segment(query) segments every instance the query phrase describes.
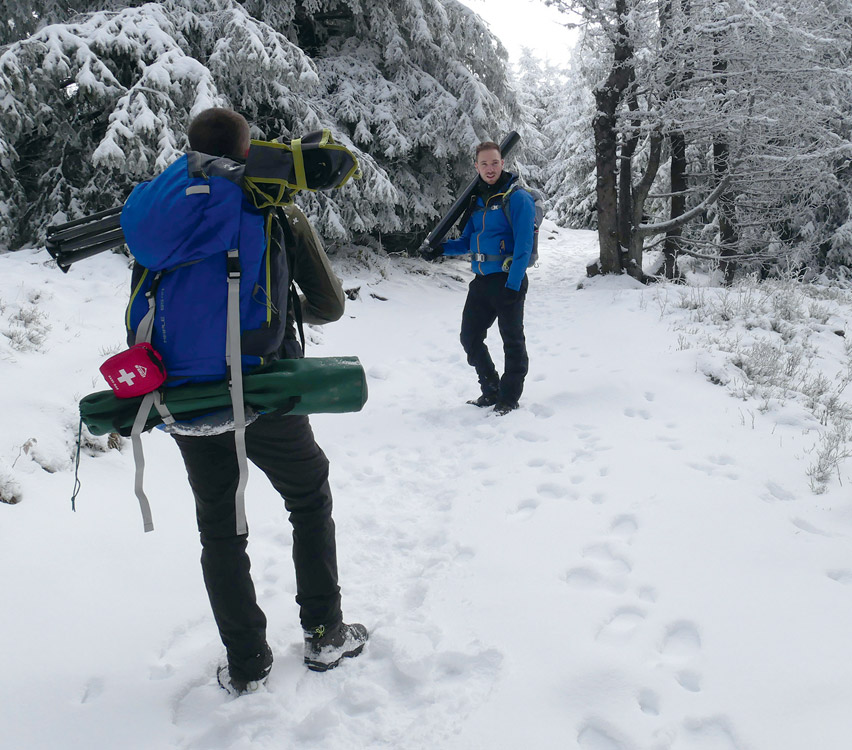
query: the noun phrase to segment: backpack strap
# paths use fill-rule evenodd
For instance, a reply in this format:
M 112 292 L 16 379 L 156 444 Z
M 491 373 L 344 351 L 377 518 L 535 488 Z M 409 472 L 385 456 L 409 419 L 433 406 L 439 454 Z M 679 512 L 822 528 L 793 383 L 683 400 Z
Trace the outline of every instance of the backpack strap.
M 288 269 L 290 276 L 290 283 L 288 295 L 288 305 L 292 305 L 293 316 L 296 326 L 303 355 L 306 350 L 306 338 L 305 338 L 301 303 L 292 273 L 294 249 L 297 243 L 296 236 L 291 224 L 290 215 L 283 209 L 276 212 L 276 219 L 281 229 Z
M 241 273 L 238 248 L 228 251 L 227 264 L 228 283 L 226 360 L 229 376 L 229 382 L 234 420 L 235 447 L 239 469 L 239 479 L 235 497 L 236 531 L 237 535 L 248 534 L 245 510 L 245 488 L 248 476 L 248 464 L 245 439 L 246 421 L 243 389 L 241 340 L 240 331 L 239 292 Z
M 143 520 L 143 527 L 145 532 L 154 530 L 152 516 L 149 502 L 143 488 L 144 458 L 141 441 L 141 435 L 151 408 L 154 402 L 154 391 L 145 395 L 139 408 L 131 432 L 131 437 L 135 469 L 135 481 L 134 488 L 136 496 L 139 502 Z
M 143 488 L 144 468 L 145 464 L 141 438 L 141 434 L 144 429 L 152 406 L 156 408 L 165 424 L 172 424 L 175 420 L 162 400 L 162 395 L 159 389 L 145 395 L 137 412 L 131 432 L 131 439 L 135 468 L 134 491 L 139 502 L 143 520 L 144 532 L 153 531 L 152 515 L 149 502 Z M 148 300 L 149 308 L 139 325 L 136 332 L 135 343 L 150 343 L 152 335 L 156 309 L 156 293 L 162 272 L 158 272 L 153 279 L 152 284 L 146 295 Z
M 516 181 L 505 191 L 501 200 L 501 206 L 511 229 L 513 230 L 513 225 L 509 202 L 510 197 L 513 192 L 520 187 Z

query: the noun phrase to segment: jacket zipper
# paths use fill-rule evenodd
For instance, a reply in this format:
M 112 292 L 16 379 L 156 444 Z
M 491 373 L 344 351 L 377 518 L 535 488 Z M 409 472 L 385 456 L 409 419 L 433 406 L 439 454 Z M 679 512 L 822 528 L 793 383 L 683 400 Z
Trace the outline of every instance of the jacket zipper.
M 504 192 L 495 194 L 487 199 L 484 203 L 483 220 L 481 232 L 477 234 L 476 246 L 477 248 L 477 254 L 482 254 L 480 251 L 480 239 L 485 230 L 485 223 L 489 204 L 492 199 L 505 195 L 505 190 Z M 477 261 L 479 274 L 483 273 L 481 267 L 482 261 Z

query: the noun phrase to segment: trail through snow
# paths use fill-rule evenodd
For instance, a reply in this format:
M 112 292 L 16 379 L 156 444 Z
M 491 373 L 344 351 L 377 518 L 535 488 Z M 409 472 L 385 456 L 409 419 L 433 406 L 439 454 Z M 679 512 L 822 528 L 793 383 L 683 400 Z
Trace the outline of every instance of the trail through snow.
M 276 661 L 266 690 L 234 701 L 216 686 L 215 667 L 223 655 L 201 582 L 191 496 L 176 447 L 158 430 L 145 438 L 148 490 L 157 531 L 143 536 L 133 493 L 130 449 L 83 456 L 77 513 L 67 509 L 71 480 L 68 445 L 74 430 L 74 398 L 92 389 L 104 348 L 121 344 L 121 317 L 129 271 L 115 255 L 79 263 L 67 277 L 44 266 L 45 252 L 4 255 L 0 303 L 23 308 L 37 291 L 48 324 L 46 352 L 5 349 L 0 364 L 5 384 L 3 458 L 25 496 L 16 506 L 1 506 L 0 563 L 5 571 L 0 640 L 6 653 L 0 698 L 0 719 L 7 748 L 238 750 L 245 748 L 557 750 L 843 750 L 851 737 L 852 516 L 846 483 L 816 497 L 808 488 L 805 466 L 812 439 L 798 419 L 782 420 L 732 396 L 701 373 L 698 349 L 680 345 L 670 289 L 643 287 L 627 278 L 584 280 L 584 263 L 594 256 L 594 235 L 545 225 L 540 267 L 532 270 L 526 317 L 531 368 L 520 409 L 502 418 L 464 403 L 478 391 L 457 339 L 468 272 L 460 262 L 387 261 L 386 267 L 341 265 L 346 288 L 359 290 L 340 323 L 309 331 L 311 356 L 359 355 L 369 376 L 370 398 L 361 414 L 313 416 L 316 438 L 331 460 L 344 615 L 371 628 L 371 639 L 363 655 L 324 675 L 303 668 L 288 526 L 279 500 L 260 473 L 252 471 L 247 492 L 253 572 Z M 488 342 L 499 361 L 497 326 Z

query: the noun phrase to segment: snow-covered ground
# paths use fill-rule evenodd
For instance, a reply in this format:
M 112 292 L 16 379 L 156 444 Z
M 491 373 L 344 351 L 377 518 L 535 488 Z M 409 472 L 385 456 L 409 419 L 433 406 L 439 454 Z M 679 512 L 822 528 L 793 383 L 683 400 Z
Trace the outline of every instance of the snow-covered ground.
M 532 270 L 526 317 L 531 368 L 520 410 L 501 418 L 464 403 L 478 391 L 457 339 L 468 271 L 459 261 L 430 265 L 417 260 L 337 264 L 348 289 L 361 289 L 342 322 L 309 332 L 311 356 L 359 355 L 369 376 L 370 400 L 358 414 L 314 416 L 314 430 L 331 461 L 345 617 L 368 625 L 373 635 L 363 655 L 324 675 L 303 668 L 287 522 L 279 499 L 256 470 L 247 491 L 253 571 L 276 661 L 265 691 L 234 700 L 216 686 L 215 670 L 223 655 L 201 581 L 192 500 L 178 452 L 158 430 L 144 439 L 156 532 L 145 535 L 132 489 L 132 453 L 97 442 L 82 455 L 77 513 L 70 512 L 77 397 L 104 388 L 96 367 L 123 344 L 122 315 L 130 272 L 124 259 L 108 254 L 81 262 L 63 276 L 40 250 L 0 255 L 0 366 L 3 383 L 0 492 L 21 502 L 0 505 L 2 587 L 0 721 L 3 747 L 18 750 L 319 749 L 650 750 L 846 750 L 852 736 L 852 508 L 848 460 L 815 485 L 812 467 L 828 424 L 846 399 L 848 293 L 826 293 L 818 299 L 703 287 L 642 287 L 627 278 L 584 279 L 584 263 L 595 256 L 593 234 L 550 227 L 543 233 L 540 268 Z

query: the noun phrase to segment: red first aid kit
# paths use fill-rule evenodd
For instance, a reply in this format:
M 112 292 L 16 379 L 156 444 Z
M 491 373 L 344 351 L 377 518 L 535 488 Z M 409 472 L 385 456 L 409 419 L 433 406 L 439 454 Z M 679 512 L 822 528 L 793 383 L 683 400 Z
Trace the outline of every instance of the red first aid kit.
M 159 388 L 166 379 L 166 370 L 161 356 L 150 344 L 143 342 L 135 345 L 124 351 L 110 358 L 101 365 L 100 371 L 118 398 L 132 398 L 146 394 Z

